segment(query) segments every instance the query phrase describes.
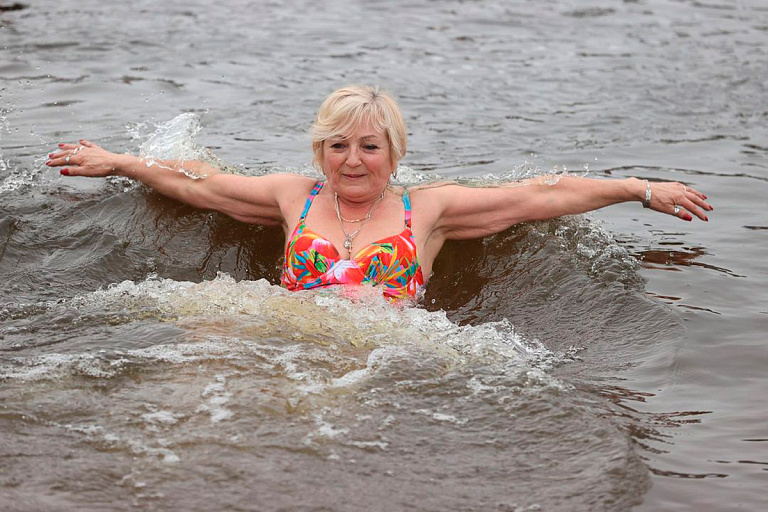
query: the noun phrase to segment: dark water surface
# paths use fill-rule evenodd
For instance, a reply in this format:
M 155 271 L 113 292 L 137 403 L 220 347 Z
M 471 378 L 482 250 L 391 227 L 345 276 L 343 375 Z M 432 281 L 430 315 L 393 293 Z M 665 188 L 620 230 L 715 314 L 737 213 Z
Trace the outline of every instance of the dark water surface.
M 764 375 L 768 359 L 768 213 L 768 6 L 762 1 L 494 1 L 325 2 L 31 2 L 0 11 L 0 506 L 4 510 L 691 510 L 763 510 L 768 479 L 768 386 Z M 56 143 L 85 137 L 117 151 L 186 154 L 204 145 L 240 173 L 311 172 L 307 129 L 324 95 L 347 83 L 377 83 L 398 95 L 409 123 L 409 151 L 399 175 L 405 185 L 439 177 L 501 181 L 526 175 L 568 171 L 599 177 L 681 181 L 707 193 L 715 207 L 710 223 L 687 223 L 625 204 L 582 217 L 522 225 L 488 239 L 446 245 L 420 308 L 392 308 L 370 291 L 290 294 L 276 286 L 282 248 L 280 233 L 186 207 L 121 180 L 63 179 L 42 164 Z

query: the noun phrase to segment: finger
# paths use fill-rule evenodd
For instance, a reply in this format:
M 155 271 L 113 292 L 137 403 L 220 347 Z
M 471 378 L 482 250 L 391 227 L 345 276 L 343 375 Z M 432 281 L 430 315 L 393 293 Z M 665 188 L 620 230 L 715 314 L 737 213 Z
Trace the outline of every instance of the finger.
M 684 207 L 688 211 L 702 220 L 708 222 L 707 216 L 698 208 L 694 202 L 686 198 L 686 199 L 682 200 L 680 206 Z M 688 218 L 680 217 L 686 220 L 692 220 L 692 218 Z
M 79 165 L 83 161 L 78 157 L 67 154 L 60 154 L 62 153 L 56 155 L 52 158 L 47 161 L 46 165 L 50 167 L 55 167 L 75 165 Z M 74 160 L 77 159 L 77 162 Z
M 693 195 L 695 196 L 687 196 L 688 199 L 701 208 L 707 211 L 713 211 L 714 209 L 711 205 L 705 202 L 701 197 L 697 196 Z
M 47 154 L 49 158 L 54 158 L 63 157 L 67 155 L 72 153 L 72 151 L 65 149 L 62 148 L 55 152 Z
M 52 156 L 50 154 L 49 159 L 46 163 L 47 166 L 52 167 L 58 167 L 64 165 L 67 163 L 64 155 L 60 154 L 56 154 Z
M 55 158 L 61 156 L 65 156 L 68 154 L 72 155 L 83 149 L 83 146 L 79 144 L 72 144 L 60 143 L 58 151 L 49 154 L 48 157 L 51 158 Z
M 683 220 L 687 221 L 691 221 L 693 217 L 689 213 L 685 211 L 684 207 L 680 205 L 674 205 L 671 211 L 667 212 L 671 215 Z
M 68 156 L 72 157 L 78 153 L 78 149 L 77 146 L 74 150 L 60 151 L 53 153 L 48 154 L 48 158 L 50 159 L 54 159 L 65 158 Z
M 686 193 L 690 193 L 704 200 L 708 198 L 707 197 L 706 195 L 690 187 L 686 187 L 685 190 Z
M 77 166 L 69 166 L 60 170 L 60 174 L 66 176 L 78 176 L 85 175 L 83 171 L 84 171 L 83 167 Z
M 83 139 L 82 138 L 79 142 L 81 145 L 92 148 L 94 147 L 98 147 L 97 145 L 87 140 Z

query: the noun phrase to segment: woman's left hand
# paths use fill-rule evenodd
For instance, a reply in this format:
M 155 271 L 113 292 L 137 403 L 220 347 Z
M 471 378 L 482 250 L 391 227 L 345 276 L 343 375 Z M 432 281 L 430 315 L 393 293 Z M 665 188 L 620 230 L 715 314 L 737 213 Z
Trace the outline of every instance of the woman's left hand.
M 672 215 L 687 221 L 691 221 L 694 215 L 704 221 L 708 221 L 708 216 L 701 210 L 714 211 L 713 207 L 705 201 L 708 198 L 704 194 L 692 188 L 676 182 L 655 182 L 650 183 L 651 191 L 651 199 L 649 207 L 654 210 Z
M 58 152 L 49 154 L 49 159 L 45 164 L 51 167 L 63 167 L 60 172 L 62 175 L 71 176 L 104 177 L 116 174 L 121 160 L 125 160 L 125 155 L 118 155 L 108 151 L 91 142 L 83 139 L 77 144 L 60 143 Z

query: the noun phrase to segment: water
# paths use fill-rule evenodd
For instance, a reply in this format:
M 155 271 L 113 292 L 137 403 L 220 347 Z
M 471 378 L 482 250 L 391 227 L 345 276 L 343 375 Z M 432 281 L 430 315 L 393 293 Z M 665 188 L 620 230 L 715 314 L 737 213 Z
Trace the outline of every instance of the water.
M 538 2 L 247 3 L 137 2 L 118 4 L 43 1 L 0 14 L 0 502 L 4 510 L 565 510 L 761 510 L 768 473 L 768 434 L 765 429 L 768 307 L 766 249 L 768 11 L 760 0 L 579 2 Z M 281 233 L 188 208 L 122 180 L 63 179 L 42 164 L 56 143 L 84 137 L 117 151 L 213 158 L 239 173 L 311 172 L 308 128 L 322 97 L 340 86 L 354 82 L 380 84 L 399 96 L 410 128 L 409 152 L 398 178 L 407 184 L 443 177 L 482 183 L 550 172 L 682 181 L 709 194 L 715 209 L 708 223 L 688 224 L 626 204 L 581 217 L 524 225 L 483 240 L 447 244 L 437 263 L 421 307 L 392 308 L 370 290 L 290 294 L 276 286 L 283 244 Z

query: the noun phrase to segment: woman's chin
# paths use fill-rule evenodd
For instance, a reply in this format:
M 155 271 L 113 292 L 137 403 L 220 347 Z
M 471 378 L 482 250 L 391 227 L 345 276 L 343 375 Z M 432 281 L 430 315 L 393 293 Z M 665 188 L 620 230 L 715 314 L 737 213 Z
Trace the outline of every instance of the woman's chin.
M 381 193 L 386 185 L 374 183 L 366 176 L 356 178 L 348 178 L 344 177 L 340 181 L 333 185 L 336 192 L 343 196 L 351 198 L 363 198 L 369 196 L 375 196 Z

